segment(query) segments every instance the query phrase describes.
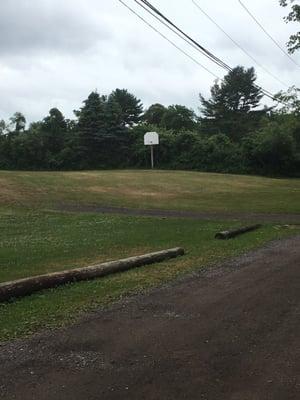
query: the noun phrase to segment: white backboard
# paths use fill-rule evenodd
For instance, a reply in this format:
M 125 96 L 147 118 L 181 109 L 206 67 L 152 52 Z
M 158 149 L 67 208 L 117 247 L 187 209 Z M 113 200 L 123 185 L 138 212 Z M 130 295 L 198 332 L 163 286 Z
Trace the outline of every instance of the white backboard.
M 159 145 L 159 137 L 158 133 L 154 132 L 147 132 L 144 136 L 144 143 L 146 146 L 149 145 Z

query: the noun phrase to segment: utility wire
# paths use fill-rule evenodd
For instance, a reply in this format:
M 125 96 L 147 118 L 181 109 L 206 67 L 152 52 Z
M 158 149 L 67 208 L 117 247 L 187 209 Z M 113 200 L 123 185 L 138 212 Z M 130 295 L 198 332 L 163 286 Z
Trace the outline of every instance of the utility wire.
M 188 40 L 185 36 L 180 33 L 174 28 L 166 23 L 165 20 L 162 19 L 157 15 L 149 9 L 143 4 L 142 4 L 137 0 L 133 0 L 148 13 L 153 17 L 156 19 L 167 28 L 183 40 L 188 44 L 192 46 L 194 49 L 200 52 L 204 55 L 206 54 L 197 46 Z
M 230 67 L 225 63 L 206 49 L 188 35 L 179 28 L 169 19 L 164 15 L 148 1 L 144 0 L 134 0 L 138 3 L 143 3 L 158 15 L 162 18 L 173 27 L 187 38 L 190 42 L 194 44 L 198 47 L 202 49 L 204 49 L 205 53 L 206 53 L 213 57 L 213 61 L 228 71 L 232 71 L 232 68 Z M 275 100 L 274 95 L 268 91 L 259 86 L 255 84 L 255 86 L 261 90 L 264 94 L 266 96 L 273 100 Z
M 167 22 L 187 39 L 189 44 L 194 48 L 194 45 L 201 50 L 202 50 L 209 59 L 228 71 L 233 71 L 230 67 L 207 50 L 184 32 L 147 1 L 139 0 L 141 2 L 148 6 L 148 7 Z M 216 78 L 221 79 L 207 68 L 200 63 L 198 61 L 163 34 L 146 20 L 139 14 L 122 0 L 117 0 L 129 10 L 149 27 L 157 33 L 167 41 L 174 47 L 198 65 Z M 265 96 L 268 97 L 274 101 L 278 101 L 272 93 L 261 87 L 257 85 L 254 85 L 260 89 Z M 137 3 L 139 1 L 133 0 Z
M 154 12 L 163 19 L 170 25 L 183 35 L 191 42 L 195 45 L 205 53 L 206 57 L 210 58 L 211 60 L 223 68 L 227 69 L 228 71 L 232 70 L 232 68 L 204 47 L 183 31 L 177 26 L 169 19 L 156 8 L 148 1 L 144 0 L 139 0 L 140 3 L 143 3 Z
M 284 55 L 290 59 L 293 63 L 299 67 L 300 67 L 300 66 L 286 51 L 272 36 L 264 27 L 258 20 L 254 15 L 246 6 L 241 0 L 238 0 L 240 4 L 248 14 L 256 23 L 271 40 L 281 51 Z
M 123 1 L 122 0 L 118 0 L 119 2 L 129 10 L 149 27 L 153 30 L 183 54 L 199 66 L 217 79 L 221 78 L 215 74 L 203 65 L 193 57 L 189 54 L 186 52 L 175 43 L 167 37 L 152 25 L 147 21 L 140 15 Z
M 153 12 L 148 9 L 145 5 L 141 4 L 140 5 L 140 1 L 144 3 L 150 4 L 148 1 L 146 2 L 142 0 L 133 0 L 141 7 L 165 26 L 179 37 L 191 46 L 202 54 L 203 54 L 203 51 L 197 46 L 192 42 L 191 42 L 184 36 L 182 35 L 185 35 L 183 31 L 183 34 L 182 34 L 176 30 L 176 29 L 172 27 L 175 26 L 172 22 L 172 26 L 169 26 L 166 22 Z M 264 92 L 265 92 L 265 95 L 269 97 L 270 97 L 273 101 L 274 97 L 271 93 L 257 85 L 254 85 L 259 88 Z M 152 8 L 156 9 L 152 6 L 151 5 L 151 10 Z M 282 84 L 284 85 L 288 87 L 288 86 L 283 83 Z M 229 66 L 230 70 L 233 70 L 230 68 Z M 217 77 L 216 74 L 215 77 Z M 218 79 L 220 79 L 219 76 Z
M 234 39 L 210 16 L 195 0 L 191 0 L 194 4 L 214 25 L 218 27 L 218 29 L 226 35 L 226 37 L 230 39 L 232 43 L 233 43 L 245 54 L 263 70 L 274 79 L 280 83 L 282 85 L 288 88 L 289 86 L 282 81 L 271 72 L 258 61 L 246 50 Z

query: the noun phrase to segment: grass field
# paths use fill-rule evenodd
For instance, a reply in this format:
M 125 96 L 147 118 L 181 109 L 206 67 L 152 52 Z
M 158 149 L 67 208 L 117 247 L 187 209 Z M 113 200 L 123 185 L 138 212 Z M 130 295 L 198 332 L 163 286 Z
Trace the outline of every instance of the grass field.
M 241 225 L 238 221 L 229 222 L 215 221 L 207 222 L 194 220 L 117 216 L 87 213 L 67 213 L 55 211 L 56 204 L 94 204 L 152 208 L 162 208 L 215 211 L 238 211 L 283 212 L 300 212 L 299 203 L 300 184 L 298 180 L 285 180 L 178 172 L 118 172 L 62 173 L 0 172 L 0 282 L 43 273 L 82 266 L 176 246 L 184 246 L 188 255 L 178 259 L 89 282 L 80 283 L 42 292 L 29 297 L 0 305 L 0 341 L 29 334 L 48 327 L 58 326 L 73 321 L 86 311 L 108 303 L 130 293 L 134 293 L 169 281 L 179 276 L 255 248 L 270 240 L 297 233 L 300 229 L 268 224 L 258 231 L 247 234 L 235 240 L 221 242 L 214 239 L 215 231 Z M 244 203 L 235 199 L 236 194 L 242 195 Z M 267 208 L 268 201 L 273 205 L 271 210 Z
M 139 208 L 148 208 L 221 212 L 227 212 L 300 213 L 300 179 L 275 179 L 260 177 L 189 172 L 151 171 L 113 171 L 91 172 L 4 172 L 0 173 L 0 207 L 8 207 L 13 206 L 20 207 L 56 208 L 62 204 L 117 206 Z

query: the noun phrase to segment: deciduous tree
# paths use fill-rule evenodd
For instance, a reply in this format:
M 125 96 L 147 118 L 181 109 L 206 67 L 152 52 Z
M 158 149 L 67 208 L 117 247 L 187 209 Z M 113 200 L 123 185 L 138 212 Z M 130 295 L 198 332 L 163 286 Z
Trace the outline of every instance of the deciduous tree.
M 280 0 L 280 2 L 281 6 L 286 7 L 287 7 L 289 3 L 291 7 L 291 9 L 289 13 L 286 18 L 285 17 L 286 22 L 300 22 L 300 6 L 299 4 L 295 4 L 295 0 Z M 287 44 L 289 52 L 293 53 L 300 48 L 300 32 L 296 32 L 296 33 L 290 36 L 290 40 Z
M 150 125 L 152 125 L 161 126 L 162 120 L 167 108 L 161 104 L 157 103 L 152 105 L 146 110 L 146 111 L 143 116 L 143 121 Z
M 16 112 L 10 119 L 11 124 L 13 125 L 14 131 L 14 132 L 18 133 L 25 130 L 26 123 L 26 119 L 24 115 L 20 112 Z
M 183 130 L 194 130 L 196 123 L 196 116 L 193 110 L 181 105 L 172 105 L 167 108 L 162 118 L 161 126 L 168 130 L 178 131 Z

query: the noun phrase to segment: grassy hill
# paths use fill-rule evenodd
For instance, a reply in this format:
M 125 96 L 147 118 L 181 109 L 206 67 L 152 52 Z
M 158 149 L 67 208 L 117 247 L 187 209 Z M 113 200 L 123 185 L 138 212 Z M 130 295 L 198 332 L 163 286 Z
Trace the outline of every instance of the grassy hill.
M 96 205 L 219 212 L 263 212 L 300 213 L 300 181 L 189 172 L 152 171 L 106 171 L 77 173 L 0 172 L 0 282 L 55 271 L 88 265 L 100 262 L 176 246 L 183 246 L 187 253 L 184 257 L 159 264 L 130 271 L 90 282 L 84 282 L 38 293 L 29 297 L 0 305 L 0 340 L 29 334 L 43 328 L 61 325 L 74 320 L 84 312 L 118 299 L 123 296 L 164 283 L 183 275 L 262 245 L 268 241 L 300 232 L 297 226 L 290 227 L 269 223 L 260 230 L 229 241 L 216 241 L 213 236 L 217 231 L 241 225 L 240 221 L 202 221 L 171 218 L 122 216 L 58 211 L 60 205 Z
M 2 172 L 0 174 L 0 207 L 22 207 L 55 208 L 62 204 L 117 206 L 139 208 L 147 208 L 217 212 L 227 212 L 300 213 L 300 179 L 275 179 L 261 177 L 174 171 L 134 171 L 68 172 Z

